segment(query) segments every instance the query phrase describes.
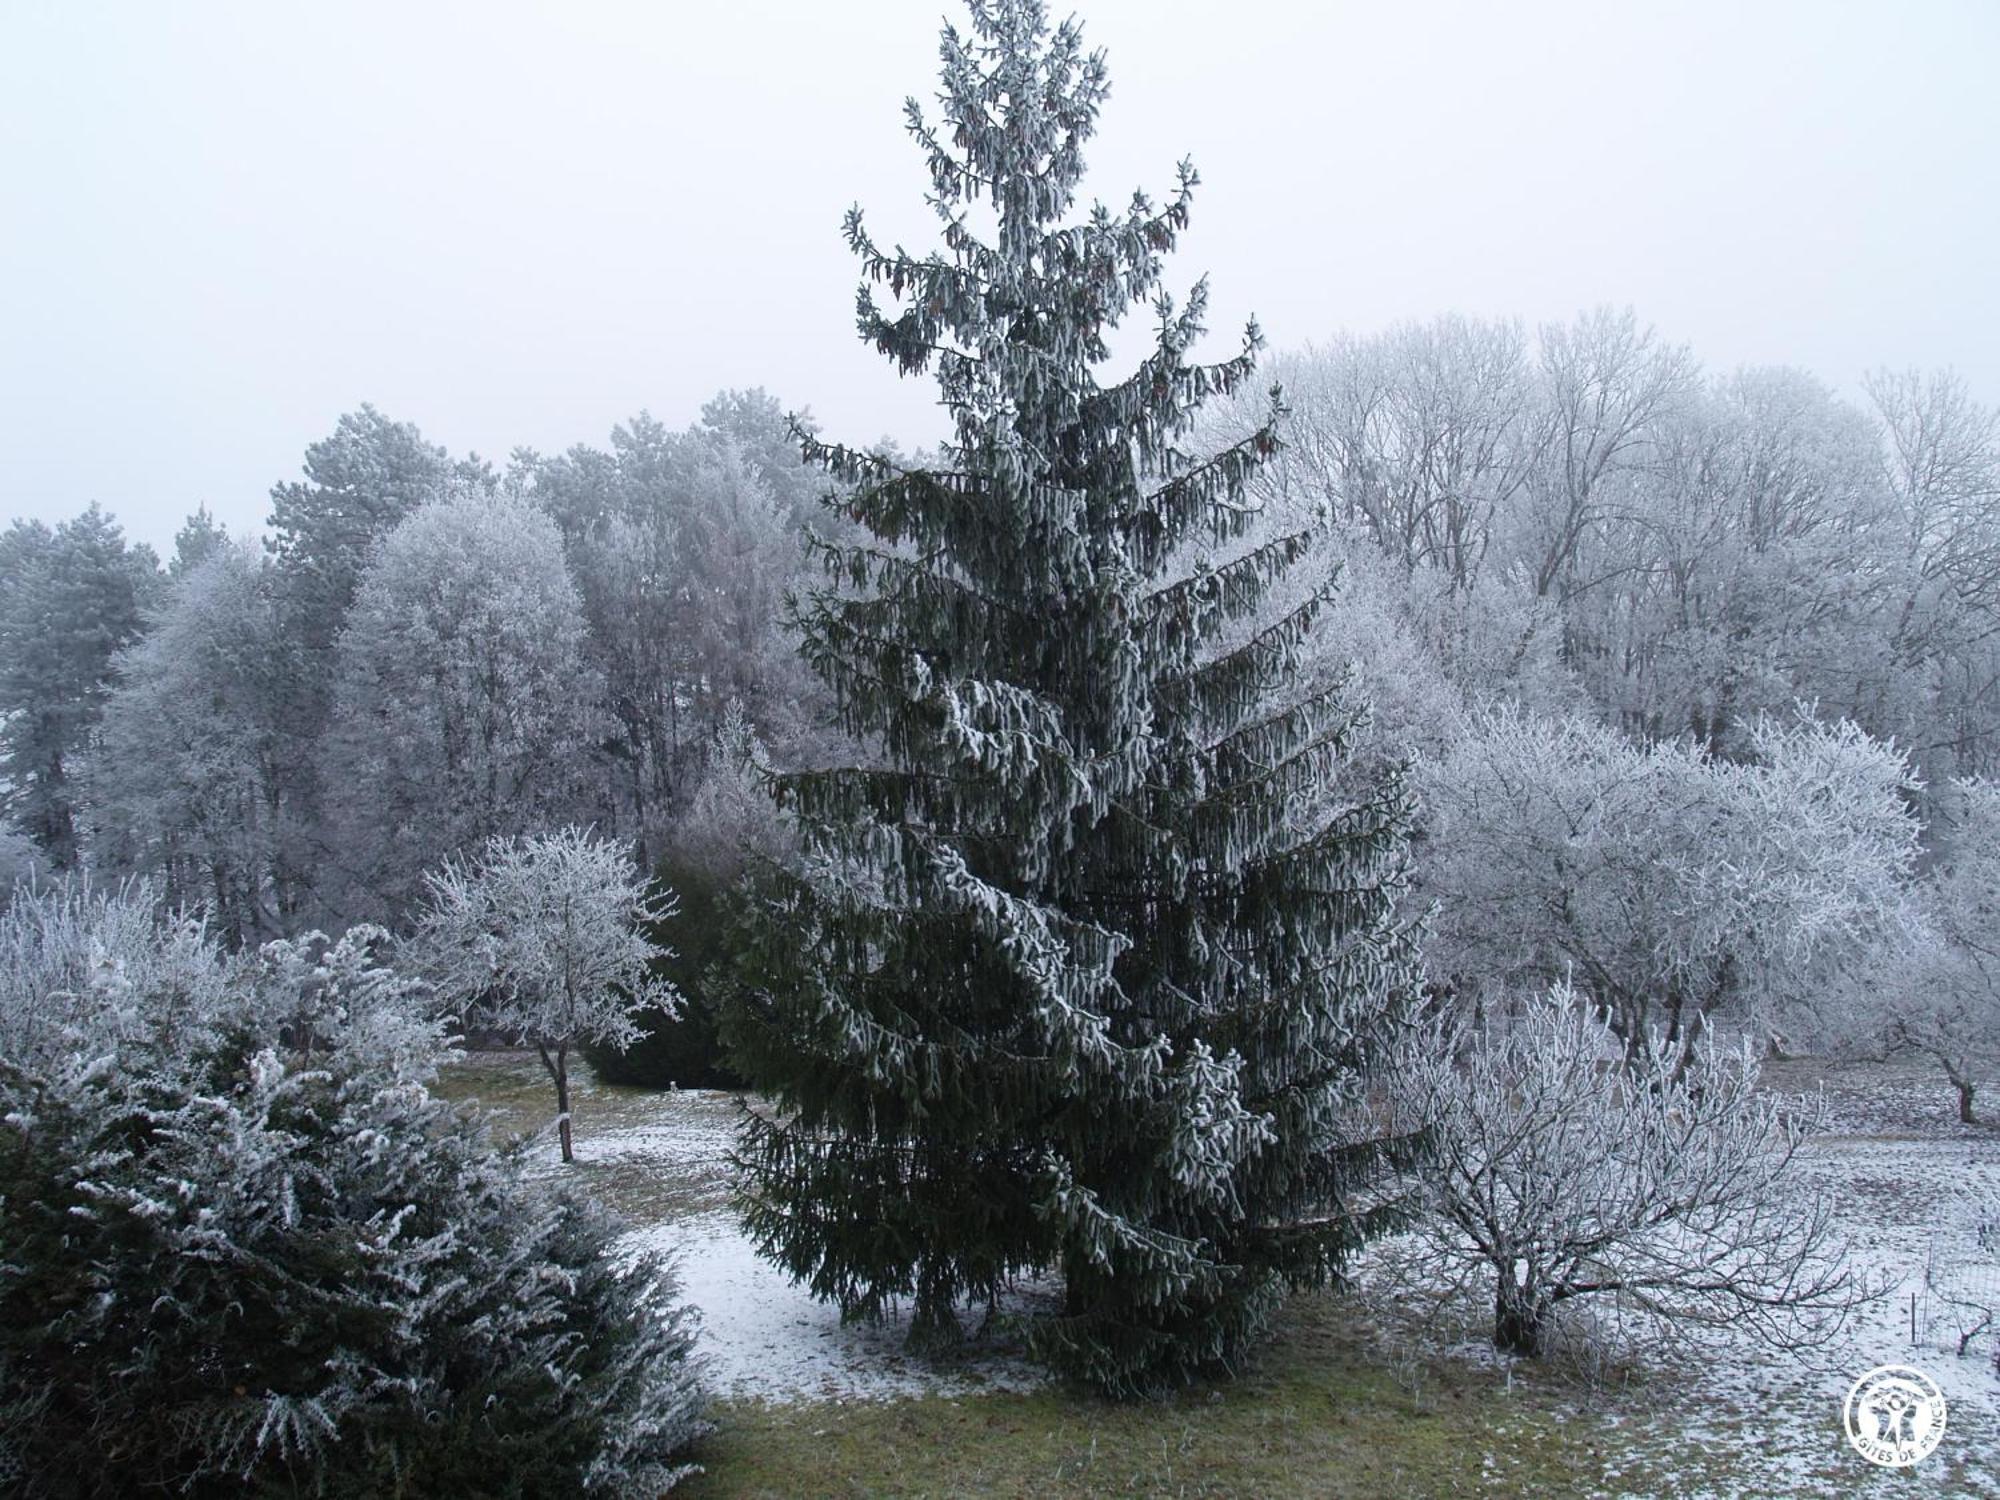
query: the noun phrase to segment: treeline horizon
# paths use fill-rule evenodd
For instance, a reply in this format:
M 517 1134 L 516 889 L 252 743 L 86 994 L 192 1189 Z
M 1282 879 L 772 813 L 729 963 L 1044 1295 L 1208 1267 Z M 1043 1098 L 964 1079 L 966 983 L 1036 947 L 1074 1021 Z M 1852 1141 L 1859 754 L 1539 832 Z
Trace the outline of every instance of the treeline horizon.
M 715 819 L 745 818 L 746 764 L 806 765 L 844 744 L 829 697 L 798 657 L 785 596 L 823 586 L 811 545 L 845 525 L 777 399 L 757 389 L 722 392 L 678 432 L 644 413 L 558 455 L 517 448 L 504 468 L 430 444 L 416 427 L 363 404 L 305 452 L 302 478 L 277 482 L 260 535 L 233 537 L 200 506 L 163 560 L 96 505 L 62 524 L 17 519 L 0 538 L 0 838 L 11 866 L 154 877 L 169 900 L 203 907 L 234 944 L 361 920 L 401 922 L 427 868 L 492 836 L 578 822 L 624 838 L 648 867 L 685 845 L 732 869 Z M 1284 449 L 1255 486 L 1273 522 L 1318 516 L 1345 593 L 1308 651 L 1308 672 L 1353 663 L 1376 710 L 1378 750 L 1394 759 L 1440 750 L 1437 694 L 1594 718 L 1639 744 L 1683 741 L 1719 758 L 1749 758 L 1757 724 L 1803 712 L 1897 744 L 1926 779 L 1990 775 L 2000 761 L 2000 445 L 1993 417 L 1951 372 L 1876 372 L 1860 405 L 1791 366 L 1713 373 L 1625 311 L 1602 309 L 1543 327 L 1449 315 L 1270 356 L 1257 383 L 1285 388 Z M 1244 425 L 1250 408 L 1219 405 L 1206 418 L 1218 433 Z

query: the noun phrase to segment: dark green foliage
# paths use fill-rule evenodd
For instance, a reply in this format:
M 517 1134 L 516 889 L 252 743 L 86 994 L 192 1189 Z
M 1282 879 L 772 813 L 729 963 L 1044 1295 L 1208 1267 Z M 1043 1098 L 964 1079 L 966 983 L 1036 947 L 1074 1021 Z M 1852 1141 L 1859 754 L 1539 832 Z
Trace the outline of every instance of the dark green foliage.
M 247 1025 L 183 1058 L 160 1035 L 124 1044 L 110 1067 L 71 1057 L 0 1070 L 0 1422 L 0 1462 L 27 1476 L 27 1496 L 124 1496 L 159 1493 L 301 1496 L 658 1495 L 685 1471 L 677 1455 L 702 1431 L 700 1394 L 684 1360 L 693 1338 L 658 1262 L 613 1259 L 614 1226 L 602 1209 L 525 1182 L 515 1157 L 495 1152 L 477 1121 L 433 1099 L 398 1055 L 422 1036 L 347 1015 L 362 1040 L 303 1056 L 252 1038 Z
M 746 1072 L 784 1108 L 748 1125 L 746 1222 L 766 1253 L 855 1318 L 913 1298 L 918 1343 L 950 1343 L 962 1304 L 988 1305 L 1017 1272 L 1056 1270 L 1067 1288 L 1064 1312 L 1029 1324 L 1031 1345 L 1048 1364 L 1117 1393 L 1153 1391 L 1238 1358 L 1292 1288 L 1325 1282 L 1390 1212 L 1364 1206 L 1380 1171 L 1409 1144 L 1382 1138 L 1361 1108 L 1372 1052 L 1408 985 L 1412 948 L 1397 915 L 1410 807 L 1393 778 L 1348 803 L 1327 800 L 1358 715 L 1334 694 L 1285 691 L 1323 592 L 1279 608 L 1271 587 L 1305 557 L 1308 535 L 1254 536 L 1245 482 L 1277 446 L 1278 412 L 1236 444 L 1199 456 L 1180 447 L 1202 403 L 1249 380 L 1260 335 L 1218 365 L 1191 363 L 1207 297 L 1199 285 L 1181 308 L 1156 287 L 1197 181 L 1184 163 L 1174 196 L 1066 223 L 1107 76 L 1071 23 L 1051 31 L 1037 0 L 975 3 L 971 38 L 944 31 L 941 126 L 910 105 L 946 247 L 924 259 L 879 250 L 854 212 L 847 237 L 866 268 L 859 328 L 906 373 L 933 371 L 956 431 L 931 469 L 804 439 L 805 450 L 852 490 L 842 502 L 867 538 L 819 545 L 828 581 L 796 610 L 807 657 L 837 695 L 845 728 L 881 754 L 873 764 L 778 778 L 803 840 L 802 874 L 773 901 L 758 954 L 769 978 L 740 1038 Z M 1155 346 L 1128 378 L 1099 386 L 1108 330 L 1150 298 Z M 892 315 L 873 300 L 878 284 L 902 302 Z
M 426 501 L 442 494 L 454 470 L 445 449 L 427 442 L 414 424 L 396 422 L 365 403 L 359 411 L 341 416 L 332 435 L 308 446 L 304 462 L 305 482 L 284 482 L 272 488 L 268 547 L 276 557 L 286 584 L 291 622 L 299 646 L 312 657 L 330 654 L 373 543 Z
M 583 1054 L 598 1078 L 605 1083 L 650 1088 L 738 1089 L 744 1080 L 729 1060 L 718 1032 L 718 1020 L 743 977 L 737 963 L 746 941 L 734 887 L 695 864 L 668 860 L 656 872 L 661 883 L 677 897 L 676 913 L 647 933 L 654 942 L 671 947 L 671 953 L 654 964 L 654 973 L 674 986 L 682 999 L 678 1018 L 659 1011 L 644 1011 L 636 1018 L 647 1034 L 622 1051 L 603 1045 L 585 1045 Z

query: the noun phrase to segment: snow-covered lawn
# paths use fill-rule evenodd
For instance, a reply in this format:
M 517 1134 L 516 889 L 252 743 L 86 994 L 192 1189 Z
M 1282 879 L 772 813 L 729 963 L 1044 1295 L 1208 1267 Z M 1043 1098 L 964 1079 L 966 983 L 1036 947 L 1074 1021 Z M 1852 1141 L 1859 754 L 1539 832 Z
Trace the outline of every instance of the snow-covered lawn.
M 815 1299 L 755 1253 L 729 1208 L 729 1154 L 740 1109 L 736 1096 L 709 1091 L 648 1092 L 599 1086 L 586 1077 L 574 1086 L 577 1161 L 571 1173 L 624 1212 L 637 1225 L 628 1242 L 672 1257 L 686 1300 L 702 1311 L 701 1351 L 711 1388 L 722 1398 L 771 1402 L 881 1400 L 928 1394 L 955 1395 L 1038 1386 L 1044 1378 L 1005 1347 L 982 1345 L 966 1358 L 944 1366 L 912 1360 L 902 1349 L 907 1327 L 894 1318 L 873 1326 L 842 1326 L 836 1309 Z M 524 1054 L 478 1054 L 456 1071 L 452 1090 L 498 1106 L 509 1124 L 532 1127 L 553 1108 L 553 1095 L 538 1061 Z M 564 1173 L 555 1142 L 544 1134 L 531 1149 L 536 1162 L 552 1176 Z
M 1958 1358 L 1957 1337 L 1969 1323 L 1925 1286 L 1927 1264 L 1977 1249 L 1977 1218 L 2000 1200 L 2000 1128 L 1959 1126 L 1943 1082 L 1916 1068 L 1822 1068 L 1800 1062 L 1774 1068 L 1770 1083 L 1785 1090 L 1827 1086 L 1835 1131 L 1813 1142 L 1803 1159 L 1813 1180 L 1833 1191 L 1856 1262 L 1883 1292 L 1833 1345 L 1806 1355 L 1782 1354 L 1724 1331 L 1670 1362 L 1641 1359 L 1599 1390 L 1579 1393 L 1579 1408 L 1607 1427 L 1600 1474 L 1578 1477 L 1584 1493 L 1734 1497 L 1954 1494 L 2000 1498 L 2000 1379 L 1994 1371 L 1995 1334 L 1988 1329 Z M 941 1368 L 904 1355 L 901 1327 L 851 1328 L 754 1254 L 728 1210 L 729 1150 L 740 1105 L 732 1096 L 702 1092 L 650 1094 L 585 1084 L 577 1091 L 577 1179 L 621 1207 L 637 1224 L 630 1242 L 674 1254 L 687 1299 L 701 1309 L 710 1381 L 723 1398 L 774 1403 L 877 1401 L 1033 1388 L 1040 1376 L 1005 1347 Z M 1872 1469 L 1851 1452 L 1840 1429 L 1840 1404 L 1856 1376 L 1886 1362 L 1916 1364 L 1940 1384 L 1951 1406 L 1941 1449 L 1914 1474 Z M 510 1123 L 533 1127 L 553 1109 L 533 1058 L 487 1055 L 467 1059 L 449 1088 L 499 1105 Z M 1471 1386 L 1507 1381 L 1506 1361 L 1477 1343 L 1475 1328 L 1456 1363 Z M 561 1170 L 551 1140 L 535 1146 L 551 1174 Z M 1911 1292 L 1918 1296 L 1918 1340 L 1910 1338 Z
M 1946 1304 L 1927 1282 L 1926 1266 L 1980 1254 L 1979 1219 L 2000 1207 L 2000 1127 L 1958 1125 L 1949 1089 L 1932 1069 L 1854 1067 L 1825 1071 L 1807 1062 L 1771 1068 L 1766 1082 L 1780 1088 L 1826 1087 L 1835 1131 L 1814 1141 L 1801 1159 L 1812 1181 L 1835 1197 L 1853 1262 L 1881 1292 L 1832 1346 L 1804 1355 L 1784 1355 L 1724 1332 L 1679 1366 L 1682 1389 L 1668 1425 L 1657 1423 L 1651 1403 L 1619 1411 L 1639 1451 L 1682 1464 L 1683 1494 L 1737 1497 L 1947 1494 L 2000 1497 L 2000 1386 L 1993 1329 L 1971 1340 L 1963 1358 L 1957 1353 L 1960 1334 L 1980 1321 Z M 1872 1468 L 1847 1448 L 1840 1408 L 1852 1384 L 1867 1370 L 1885 1364 L 1914 1365 L 1935 1380 L 1950 1406 L 1946 1434 L 1937 1452 L 1911 1472 Z M 1985 1281 L 1989 1304 L 2000 1287 L 2000 1240 L 1983 1250 L 1985 1268 L 1964 1279 Z M 1916 1338 L 1911 1329 L 1912 1296 L 1916 1298 Z
M 655 1226 L 634 1234 L 632 1242 L 674 1254 L 685 1298 L 702 1311 L 702 1350 L 711 1387 L 722 1398 L 772 1402 L 878 1400 L 933 1394 L 960 1395 L 1000 1389 L 1028 1389 L 1042 1382 L 1038 1372 L 1004 1349 L 988 1349 L 944 1367 L 911 1359 L 902 1349 L 907 1328 L 894 1318 L 879 1325 L 843 1326 L 834 1307 L 812 1299 L 756 1253 L 726 1210 Z

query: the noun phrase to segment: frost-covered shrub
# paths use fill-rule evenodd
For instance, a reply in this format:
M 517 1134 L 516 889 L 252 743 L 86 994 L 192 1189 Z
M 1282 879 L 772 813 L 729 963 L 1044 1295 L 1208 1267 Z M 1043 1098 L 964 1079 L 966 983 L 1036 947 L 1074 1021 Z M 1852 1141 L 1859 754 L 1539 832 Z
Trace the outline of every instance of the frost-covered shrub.
M 1560 986 L 1527 1002 L 1522 1020 L 1476 1028 L 1453 1023 L 1412 1044 L 1395 1091 L 1404 1126 L 1426 1130 L 1431 1148 L 1418 1172 L 1425 1212 L 1405 1250 L 1405 1265 L 1424 1287 L 1452 1299 L 1464 1291 L 1491 1298 L 1495 1346 L 1528 1356 L 1546 1353 L 1560 1314 L 1584 1301 L 1664 1332 L 1693 1325 L 1740 1325 L 1781 1344 L 1813 1343 L 1837 1330 L 1858 1295 L 1833 1234 L 1830 1201 L 1795 1182 L 1791 1162 L 1819 1119 L 1809 1104 L 1762 1094 L 1750 1050 L 1723 1050 L 1707 1032 L 1691 1050 L 1651 1029 L 1633 1045 L 1578 993 Z
M 10 992 L 0 1066 L 0 1408 L 12 1464 L 36 1494 L 125 1495 L 157 1490 L 297 1495 L 556 1494 L 658 1495 L 686 1472 L 680 1455 L 703 1430 L 687 1315 L 671 1304 L 672 1280 L 659 1261 L 613 1254 L 614 1226 L 598 1208 L 525 1181 L 517 1156 L 494 1150 L 477 1118 L 434 1099 L 426 1086 L 443 1037 L 409 1005 L 411 987 L 373 964 L 366 934 L 275 948 L 234 976 L 198 1026 L 177 1025 L 143 1005 L 114 1022 L 74 1009 L 65 1044 L 18 1050 L 11 1018 L 38 1011 Z M 72 943 L 68 930 L 35 934 L 29 921 L 9 925 L 4 981 L 47 971 L 38 955 Z M 28 909 L 76 928 L 90 913 L 72 894 Z M 115 949 L 124 905 L 99 901 Z
M 0 916 L 0 1057 L 30 1068 L 74 1049 L 112 1049 L 144 1033 L 161 1046 L 185 1050 L 221 1010 L 231 986 L 231 970 L 200 921 L 180 916 L 158 917 L 157 888 L 142 880 L 104 889 L 79 878 L 19 890 Z

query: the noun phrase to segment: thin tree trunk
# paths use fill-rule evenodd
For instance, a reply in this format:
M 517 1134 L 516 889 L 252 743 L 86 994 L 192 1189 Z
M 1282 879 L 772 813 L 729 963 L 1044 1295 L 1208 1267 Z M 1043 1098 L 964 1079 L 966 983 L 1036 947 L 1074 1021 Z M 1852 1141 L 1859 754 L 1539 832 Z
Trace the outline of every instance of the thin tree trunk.
M 574 1163 L 572 1128 L 566 1062 L 568 1044 L 566 1040 L 557 1045 L 552 1055 L 548 1046 L 540 1041 L 536 1043 L 539 1054 L 556 1087 L 558 1103 L 558 1129 L 562 1162 Z
M 559 1110 L 558 1124 L 562 1159 L 565 1163 L 574 1163 L 571 1108 L 566 1066 L 567 1042 L 557 1047 L 556 1056 L 556 1081 Z

